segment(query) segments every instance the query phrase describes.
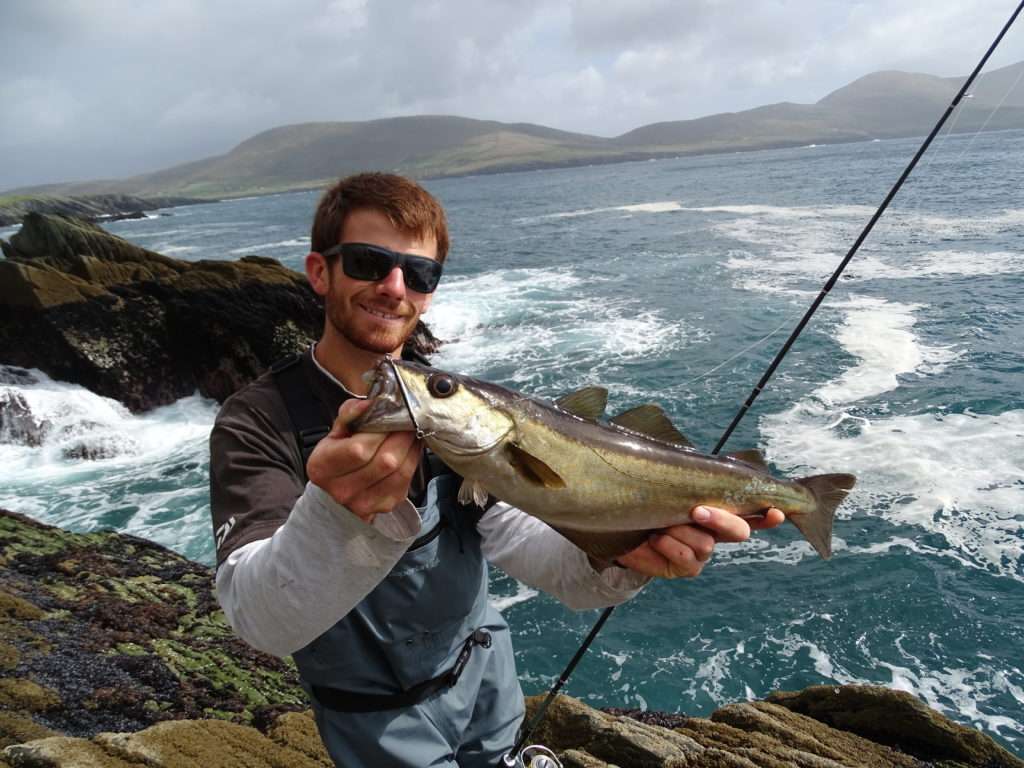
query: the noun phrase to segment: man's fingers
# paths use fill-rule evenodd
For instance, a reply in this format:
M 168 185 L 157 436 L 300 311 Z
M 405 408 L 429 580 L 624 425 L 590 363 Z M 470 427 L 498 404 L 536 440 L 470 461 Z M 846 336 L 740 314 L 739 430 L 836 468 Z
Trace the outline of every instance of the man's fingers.
M 340 442 L 335 456 L 331 457 L 335 462 L 335 471 L 331 483 L 331 490 L 347 498 L 363 491 L 397 472 L 408 461 L 410 452 L 417 457 L 419 449 L 413 434 L 407 431 L 382 435 L 357 435 Z M 413 475 L 410 470 L 407 480 Z
M 772 528 L 776 527 L 785 521 L 785 514 L 780 510 L 776 508 L 769 508 L 762 517 L 748 518 L 747 522 L 751 529 L 756 529 L 758 530 Z
M 369 408 L 372 400 L 368 399 L 348 398 L 340 407 L 328 436 L 335 438 L 346 437 L 352 434 L 348 425 Z
M 742 518 L 727 510 L 705 506 L 698 506 L 692 512 L 693 523 L 711 533 L 717 542 L 742 542 L 749 538 L 751 529 L 750 525 Z
M 376 514 L 390 512 L 404 499 L 408 496 L 409 484 L 421 457 L 422 446 L 417 442 L 411 448 L 399 467 L 394 472 L 368 487 L 355 498 L 353 502 L 355 506 L 350 508 L 358 514 L 365 512 Z
M 679 559 L 688 561 L 690 557 L 700 562 L 707 562 L 715 550 L 715 537 L 711 535 L 709 531 L 699 528 L 695 525 L 675 525 L 660 532 L 652 537 L 652 544 L 657 551 L 672 559 L 674 554 Z

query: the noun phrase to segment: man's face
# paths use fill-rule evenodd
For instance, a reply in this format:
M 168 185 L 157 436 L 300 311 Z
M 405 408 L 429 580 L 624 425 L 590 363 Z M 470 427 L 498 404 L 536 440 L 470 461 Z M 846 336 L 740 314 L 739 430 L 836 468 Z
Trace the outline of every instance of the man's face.
M 311 272 L 310 279 L 314 289 L 324 297 L 327 322 L 353 346 L 370 352 L 399 354 L 404 343 L 414 329 L 420 316 L 429 306 L 432 295 L 410 290 L 405 284 L 402 270 L 396 266 L 384 279 L 377 281 L 357 280 L 344 275 L 340 256 L 330 268 L 323 266 L 319 281 Z M 384 214 L 374 209 L 364 208 L 350 212 L 343 228 L 341 242 L 355 242 L 377 245 L 396 251 L 436 259 L 436 243 L 432 236 L 425 240 L 419 236 L 397 231 Z

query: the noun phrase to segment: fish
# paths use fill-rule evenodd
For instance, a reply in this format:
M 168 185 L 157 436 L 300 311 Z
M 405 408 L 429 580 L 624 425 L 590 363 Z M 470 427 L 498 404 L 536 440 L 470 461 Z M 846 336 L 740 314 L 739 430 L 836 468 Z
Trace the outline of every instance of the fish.
M 744 517 L 756 517 L 773 507 L 780 509 L 824 560 L 831 556 L 834 512 L 857 481 L 853 475 L 840 473 L 789 479 L 773 476 L 759 450 L 748 450 L 717 456 L 702 453 L 676 428 L 657 404 L 643 404 L 602 421 L 609 393 L 603 387 L 589 386 L 549 402 L 479 379 L 387 357 L 365 375 L 372 405 L 351 424 L 353 431 L 372 432 L 412 431 L 464 481 L 458 491 L 460 503 L 484 506 L 492 496 L 544 521 L 597 561 L 609 562 L 641 545 L 653 531 L 692 521 L 691 510 L 702 505 L 722 508 Z

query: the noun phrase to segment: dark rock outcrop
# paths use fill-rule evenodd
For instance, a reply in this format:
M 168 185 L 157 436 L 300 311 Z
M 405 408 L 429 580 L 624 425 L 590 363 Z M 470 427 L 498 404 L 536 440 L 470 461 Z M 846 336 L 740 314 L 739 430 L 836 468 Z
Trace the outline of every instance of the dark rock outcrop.
M 30 214 L 10 243 L 0 241 L 7 260 L 0 261 L 0 363 L 40 369 L 54 378 L 77 383 L 96 393 L 117 399 L 136 412 L 166 404 L 196 392 L 220 401 L 266 369 L 274 361 L 305 348 L 322 328 L 322 304 L 302 275 L 269 258 L 249 256 L 237 261 L 180 261 L 140 248 L 89 223 L 50 215 Z
M 194 198 L 161 196 L 145 198 L 122 194 L 97 194 L 80 196 L 11 196 L 0 199 L 0 226 L 8 226 L 16 223 L 29 213 L 40 213 L 73 216 L 84 219 L 109 221 L 146 217 L 144 212 L 162 208 L 213 202 Z
M 158 768 L 242 766 L 293 768 L 330 768 L 292 664 L 257 652 L 235 639 L 213 599 L 211 571 L 145 540 L 113 533 L 72 534 L 0 509 L 0 765 L 21 768 Z M 639 711 L 598 711 L 564 695 L 556 700 L 535 739 L 557 750 L 566 768 L 876 768 L 1024 768 L 1024 763 L 977 731 L 956 724 L 906 694 L 871 686 L 818 687 L 795 693 L 776 693 L 767 700 L 726 705 L 708 719 Z M 539 695 L 526 701 L 531 714 L 542 700 Z
M 52 426 L 44 419 L 40 419 L 35 416 L 23 395 L 15 391 L 0 389 L 0 443 L 11 443 L 30 446 L 40 446 Z

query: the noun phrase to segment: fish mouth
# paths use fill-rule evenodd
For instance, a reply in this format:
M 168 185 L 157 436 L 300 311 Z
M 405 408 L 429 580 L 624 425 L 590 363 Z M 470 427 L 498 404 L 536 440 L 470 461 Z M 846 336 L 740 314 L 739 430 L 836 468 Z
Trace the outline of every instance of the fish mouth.
M 470 458 L 484 454 L 492 450 L 506 439 L 511 429 L 498 437 L 492 442 L 484 446 L 473 445 L 469 448 L 448 441 L 441 438 L 436 435 L 431 436 L 433 440 L 443 445 L 446 452 L 465 458 Z
M 371 377 L 370 388 L 366 398 L 372 401 L 369 408 L 352 422 L 351 427 L 353 431 L 374 432 L 415 431 L 417 427 L 411 411 L 415 404 L 408 401 L 412 395 L 401 385 L 393 362 L 388 358 L 383 358 L 372 371 L 366 373 L 363 377 Z

